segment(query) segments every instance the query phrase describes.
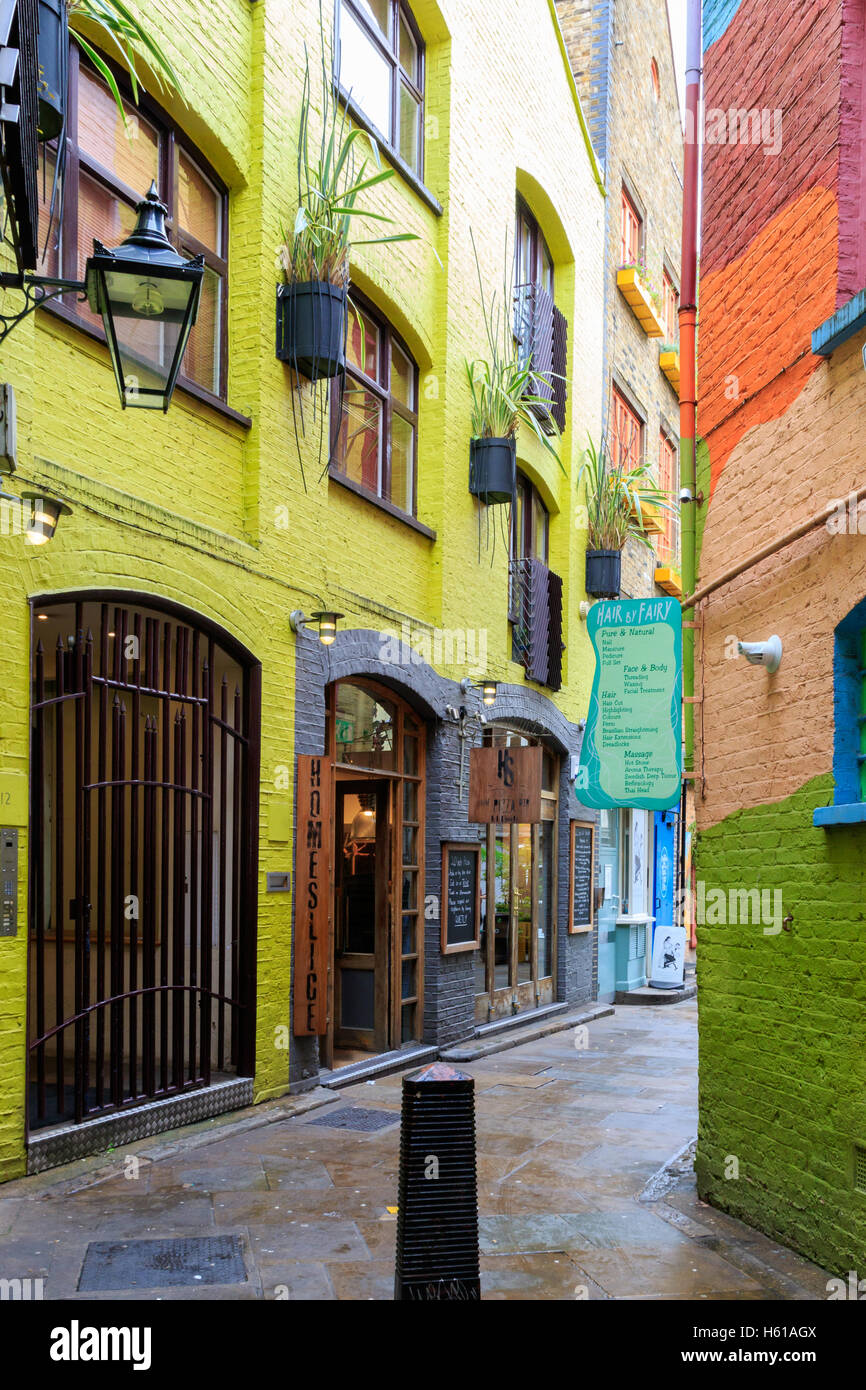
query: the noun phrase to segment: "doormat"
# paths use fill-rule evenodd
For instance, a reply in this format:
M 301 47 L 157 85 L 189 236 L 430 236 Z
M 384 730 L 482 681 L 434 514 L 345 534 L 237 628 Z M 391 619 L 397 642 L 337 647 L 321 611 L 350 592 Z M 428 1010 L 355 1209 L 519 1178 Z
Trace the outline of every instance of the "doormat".
M 196 1238 L 150 1239 L 121 1242 L 92 1242 L 88 1245 L 78 1284 L 78 1291 L 117 1291 L 134 1288 L 147 1288 L 239 1284 L 247 1280 L 240 1242 L 236 1235 Z
M 399 1122 L 400 1114 L 360 1107 L 350 1107 L 331 1113 L 326 1113 L 308 1122 L 311 1124 L 362 1131 L 375 1131 Z

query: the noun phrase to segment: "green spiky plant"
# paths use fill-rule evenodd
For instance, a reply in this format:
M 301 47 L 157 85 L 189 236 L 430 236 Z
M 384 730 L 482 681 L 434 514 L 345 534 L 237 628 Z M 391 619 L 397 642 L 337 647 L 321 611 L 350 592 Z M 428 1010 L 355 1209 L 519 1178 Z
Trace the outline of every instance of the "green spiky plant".
M 127 73 L 134 102 L 138 103 L 140 91 L 145 89 L 141 74 L 142 57 L 136 55 L 136 48 L 141 50 L 161 90 L 183 97 L 180 82 L 165 52 L 122 0 L 66 0 L 60 15 L 82 52 L 107 84 L 114 100 L 128 139 L 132 139 L 135 133 L 129 124 L 123 98 L 111 67 L 87 36 L 102 44 L 106 54 L 117 60 Z M 65 129 L 60 135 L 51 161 L 53 168 L 50 193 L 47 198 L 48 213 L 43 252 L 44 257 L 55 234 L 57 222 L 61 218 L 66 154 Z M 48 168 L 48 157 L 43 146 L 43 178 Z
M 528 427 L 566 473 L 558 450 L 559 432 L 555 432 L 552 438 L 542 428 L 536 409 L 549 417 L 552 386 L 548 378 L 533 370 L 531 358 L 523 357 L 513 329 L 513 281 L 505 272 L 501 296 L 494 292 L 488 305 L 474 236 L 470 228 L 489 354 L 487 358 L 465 359 L 465 368 L 471 395 L 471 438 L 514 438 L 522 424 Z M 543 396 L 538 392 L 537 384 L 547 388 L 549 395 Z M 509 265 L 508 238 L 506 234 L 505 265 Z
M 588 518 L 588 550 L 621 551 L 629 538 L 633 537 L 649 548 L 651 543 L 644 521 L 646 506 L 668 512 L 675 510 L 671 494 L 658 487 L 646 462 L 628 468 L 623 458 L 616 465 L 611 459 L 607 444 L 604 439 L 599 449 L 590 438 L 578 474 L 578 488 L 583 482 Z
M 164 51 L 122 0 L 70 0 L 67 8 L 68 24 L 79 46 L 108 85 L 125 126 L 126 116 L 120 90 L 110 67 L 81 31 L 81 21 L 85 22 L 90 32 L 97 30 L 107 53 L 117 58 L 128 73 L 134 102 L 138 103 L 140 89 L 145 89 L 136 60 L 134 45 L 141 48 L 162 88 L 182 95 L 180 82 Z
M 393 169 L 381 170 L 377 143 L 370 134 L 349 122 L 346 105 L 341 109 L 320 3 L 322 102 L 321 132 L 317 147 L 311 137 L 311 118 L 314 109 L 309 57 L 305 45 L 305 72 L 301 106 L 297 152 L 297 210 L 290 234 L 283 225 L 278 257 L 284 283 L 299 283 L 318 280 L 341 286 L 348 286 L 350 247 L 418 240 L 417 233 L 401 232 L 359 239 L 352 236 L 352 222 L 361 219 L 393 224 L 394 218 L 359 204 L 358 197 L 393 177 Z

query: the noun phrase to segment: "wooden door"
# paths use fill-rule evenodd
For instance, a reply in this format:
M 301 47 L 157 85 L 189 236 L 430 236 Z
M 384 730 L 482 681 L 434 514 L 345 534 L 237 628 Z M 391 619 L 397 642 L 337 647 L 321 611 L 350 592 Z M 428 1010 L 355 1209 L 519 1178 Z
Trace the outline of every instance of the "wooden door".
M 390 787 L 388 781 L 373 779 L 336 783 L 335 848 L 335 1003 L 334 1042 L 336 1048 L 356 1048 L 373 1052 L 386 1051 L 390 1044 L 389 1016 L 391 940 L 390 881 Z

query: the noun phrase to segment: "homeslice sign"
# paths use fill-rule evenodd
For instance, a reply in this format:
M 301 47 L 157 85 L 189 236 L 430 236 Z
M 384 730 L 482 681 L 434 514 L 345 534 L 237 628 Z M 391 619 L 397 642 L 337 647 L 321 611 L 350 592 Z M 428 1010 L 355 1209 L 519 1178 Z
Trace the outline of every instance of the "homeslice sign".
M 682 625 L 680 605 L 675 599 L 651 599 L 594 603 L 590 609 L 586 626 L 596 654 L 596 666 L 575 791 L 581 803 L 594 808 L 630 807 L 651 810 L 668 810 L 679 803 L 682 780 Z

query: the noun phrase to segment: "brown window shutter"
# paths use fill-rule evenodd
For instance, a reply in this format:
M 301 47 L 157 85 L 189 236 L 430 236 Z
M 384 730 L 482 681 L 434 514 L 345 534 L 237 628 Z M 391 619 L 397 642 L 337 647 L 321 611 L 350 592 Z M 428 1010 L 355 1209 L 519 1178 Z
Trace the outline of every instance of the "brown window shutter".
M 528 610 L 528 600 L 529 562 L 525 559 L 510 561 L 509 620 L 513 625 L 512 636 L 512 659 L 519 662 L 526 667 L 528 662 L 529 631 L 525 621 Z
M 38 224 L 39 212 L 37 179 L 38 149 L 37 137 L 38 109 L 37 0 L 7 0 L 0 7 L 0 67 L 4 80 L 0 93 L 0 143 L 2 147 L 3 185 L 6 191 L 12 242 L 19 271 L 36 268 L 38 257 Z
M 514 294 L 514 312 L 513 333 L 519 347 L 519 359 L 522 366 L 526 365 L 533 350 L 532 335 L 533 315 L 534 311 L 533 302 L 534 285 L 530 284 L 515 285 Z
M 526 625 L 528 632 L 526 671 L 529 678 L 543 684 L 548 684 L 550 611 L 549 602 L 549 571 L 539 560 L 532 558 L 525 562 L 528 568 Z
M 553 310 L 552 366 L 553 403 L 551 409 L 551 414 L 561 433 L 565 429 L 566 417 L 567 383 L 567 319 L 554 305 Z
M 555 397 L 552 381 L 554 358 L 554 304 L 551 296 L 538 285 L 532 285 L 533 314 L 532 319 L 532 361 L 533 379 L 531 389 L 545 404 L 535 407 L 542 424 L 549 419 Z
M 528 678 L 556 691 L 562 687 L 563 580 L 535 558 L 527 558 L 511 563 L 512 592 L 514 606 L 512 644 L 512 657 L 524 666 Z
M 554 691 L 558 691 L 562 684 L 562 671 L 563 643 L 562 639 L 563 621 L 563 582 L 561 576 L 549 571 L 548 576 L 549 616 L 548 641 L 548 672 L 547 685 Z
M 549 377 L 553 367 L 554 307 L 552 297 L 538 285 L 533 285 L 532 348 L 532 364 L 534 371 Z

